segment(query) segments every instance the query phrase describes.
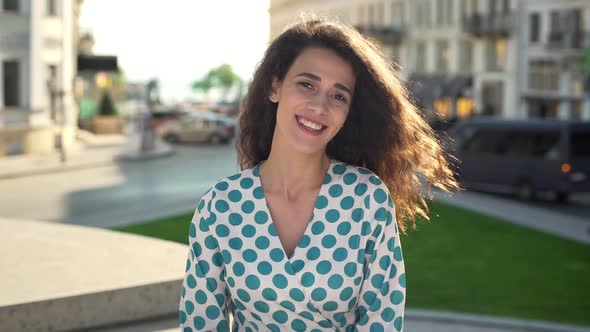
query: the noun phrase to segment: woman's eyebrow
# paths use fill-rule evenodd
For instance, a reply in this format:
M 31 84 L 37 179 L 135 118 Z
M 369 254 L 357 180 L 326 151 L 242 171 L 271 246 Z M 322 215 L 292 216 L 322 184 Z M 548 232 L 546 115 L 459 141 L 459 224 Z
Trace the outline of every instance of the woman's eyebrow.
M 303 76 L 315 81 L 321 81 L 321 78 L 318 76 L 314 74 L 307 72 L 303 72 L 295 76 L 296 77 Z M 343 84 L 339 83 L 335 83 L 334 86 L 335 87 L 348 93 L 352 96 L 352 93 L 350 89 L 348 88 Z

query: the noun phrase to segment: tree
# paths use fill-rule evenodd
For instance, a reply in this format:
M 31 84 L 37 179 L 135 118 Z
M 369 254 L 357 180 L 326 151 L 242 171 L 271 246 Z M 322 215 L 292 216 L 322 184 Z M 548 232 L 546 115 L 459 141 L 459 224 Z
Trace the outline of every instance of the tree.
M 98 111 L 99 115 L 104 116 L 112 116 L 117 115 L 117 112 L 115 108 L 109 92 L 105 90 L 100 101 Z
M 153 78 L 148 81 L 148 82 L 146 86 L 147 102 L 148 106 L 150 109 L 154 106 L 160 104 L 160 88 L 159 81 L 157 78 Z
M 230 64 L 222 64 L 220 66 L 210 69 L 204 77 L 199 80 L 193 82 L 191 86 L 194 91 L 202 91 L 207 97 L 211 88 L 221 89 L 221 100 L 226 100 L 229 91 L 234 87 L 240 87 L 244 81 L 234 72 Z

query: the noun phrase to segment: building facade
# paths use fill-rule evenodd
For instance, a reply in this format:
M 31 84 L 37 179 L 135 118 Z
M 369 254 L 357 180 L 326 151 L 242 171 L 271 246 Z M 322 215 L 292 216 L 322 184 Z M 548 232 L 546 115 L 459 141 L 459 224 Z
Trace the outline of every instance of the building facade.
M 302 12 L 312 12 L 319 15 L 338 19 L 353 26 L 379 43 L 387 57 L 399 65 L 400 73 L 418 106 L 423 109 L 427 117 L 463 117 L 475 115 L 488 115 L 509 118 L 549 117 L 590 120 L 590 98 L 579 87 L 584 74 L 581 69 L 583 49 L 588 47 L 586 37 L 590 28 L 590 2 L 583 0 L 384 0 L 363 1 L 359 0 L 320 1 L 298 0 L 270 0 L 271 38 L 275 37 Z M 530 42 L 532 30 L 536 31 L 535 42 Z M 572 21 L 564 17 L 573 17 L 574 24 L 556 23 Z M 549 45 L 545 40 L 554 40 Z
M 27 153 L 52 153 L 62 145 L 65 149 L 73 142 L 76 128 L 77 107 L 74 99 L 73 86 L 76 69 L 77 18 L 80 0 L 46 0 L 42 1 L 24 0 L 1 0 L 0 6 L 0 155 L 7 155 Z

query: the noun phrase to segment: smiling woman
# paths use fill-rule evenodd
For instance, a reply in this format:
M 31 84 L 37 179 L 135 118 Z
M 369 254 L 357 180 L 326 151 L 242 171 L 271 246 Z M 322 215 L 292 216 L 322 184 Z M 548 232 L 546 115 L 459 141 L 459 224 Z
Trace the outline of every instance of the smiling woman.
M 419 177 L 447 191 L 458 186 L 433 132 L 408 100 L 391 64 L 386 61 L 377 47 L 348 25 L 317 19 L 306 19 L 294 24 L 273 41 L 256 71 L 240 115 L 240 132 L 237 145 L 242 171 L 218 181 L 201 199 L 190 225 L 189 238 L 190 245 L 180 303 L 180 324 L 187 331 L 401 331 L 403 327 L 406 279 L 399 233 L 419 215 L 427 215 Z M 228 316 L 234 316 L 234 323 L 229 327 Z

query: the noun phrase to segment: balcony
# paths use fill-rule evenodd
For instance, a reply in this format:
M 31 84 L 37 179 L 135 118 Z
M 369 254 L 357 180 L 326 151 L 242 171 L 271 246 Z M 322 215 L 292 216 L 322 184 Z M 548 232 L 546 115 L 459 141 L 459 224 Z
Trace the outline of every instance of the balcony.
M 463 30 L 477 37 L 509 37 L 514 31 L 514 21 L 515 15 L 508 13 L 506 14 L 492 14 L 488 15 L 476 14 L 468 15 L 463 18 Z
M 549 50 L 563 50 L 578 51 L 590 47 L 590 31 L 573 30 L 575 31 L 553 31 L 549 32 L 547 40 L 546 47 Z
M 358 25 L 354 27 L 362 34 L 368 37 L 373 38 L 377 40 L 383 44 L 400 44 L 403 38 L 404 32 L 403 28 L 399 26 L 384 26 L 362 25 Z

